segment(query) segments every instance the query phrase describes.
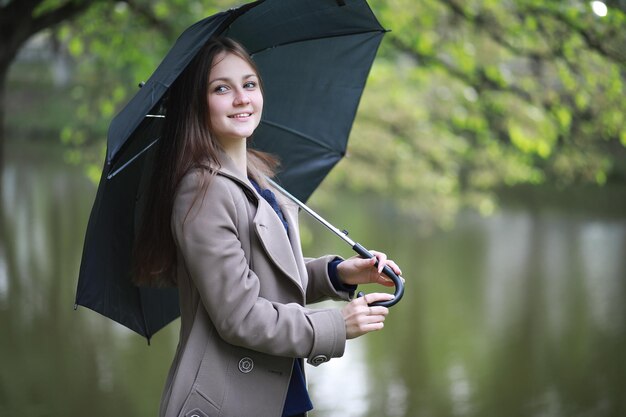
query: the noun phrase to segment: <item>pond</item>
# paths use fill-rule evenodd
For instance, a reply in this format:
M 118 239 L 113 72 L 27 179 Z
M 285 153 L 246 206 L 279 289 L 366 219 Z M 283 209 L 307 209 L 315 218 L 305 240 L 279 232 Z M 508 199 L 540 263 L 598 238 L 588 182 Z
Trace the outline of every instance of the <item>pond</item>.
M 505 196 L 502 210 L 487 219 L 468 212 L 460 215 L 455 228 L 425 236 L 416 221 L 396 213 L 391 205 L 342 194 L 340 204 L 319 212 L 364 245 L 387 252 L 401 265 L 407 280 L 405 299 L 392 309 L 383 331 L 349 342 L 345 356 L 317 368 L 306 367 L 315 408 L 312 417 L 449 416 L 626 416 L 626 277 L 626 187 L 565 191 L 522 189 Z M 79 168 L 63 164 L 61 154 L 38 146 L 11 146 L 7 150 L 1 190 L 0 223 L 0 416 L 156 416 L 162 387 L 177 341 L 178 321 L 155 334 L 150 346 L 138 335 L 83 307 L 74 312 L 74 297 L 85 230 L 96 187 L 85 178 Z M 311 219 L 302 218 L 305 253 L 314 256 L 329 252 L 351 257 L 351 250 Z

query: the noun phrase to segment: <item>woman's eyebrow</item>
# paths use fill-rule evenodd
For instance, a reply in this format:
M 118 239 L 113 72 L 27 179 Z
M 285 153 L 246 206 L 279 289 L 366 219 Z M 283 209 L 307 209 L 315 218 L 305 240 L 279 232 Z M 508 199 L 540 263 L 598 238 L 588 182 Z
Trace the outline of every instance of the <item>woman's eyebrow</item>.
M 231 78 L 227 77 L 221 77 L 219 78 L 214 79 L 210 81 L 209 80 L 209 85 L 219 81 L 220 82 L 230 82 L 232 81 Z M 257 77 L 257 75 L 253 73 L 245 75 L 242 78 L 243 81 L 252 77 Z

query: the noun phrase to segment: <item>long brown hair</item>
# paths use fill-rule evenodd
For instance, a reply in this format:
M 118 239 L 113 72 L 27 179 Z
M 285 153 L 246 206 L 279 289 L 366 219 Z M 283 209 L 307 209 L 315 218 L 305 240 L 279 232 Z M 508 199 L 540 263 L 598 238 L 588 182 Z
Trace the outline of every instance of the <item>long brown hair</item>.
M 220 168 L 220 163 L 218 157 L 221 147 L 211 132 L 207 95 L 208 81 L 214 58 L 222 53 L 232 53 L 245 60 L 261 79 L 257 66 L 243 47 L 232 39 L 220 37 L 208 41 L 172 85 L 166 98 L 166 114 L 161 138 L 157 145 L 154 163 L 154 170 L 148 192 L 142 223 L 135 241 L 134 254 L 134 283 L 153 286 L 175 284 L 176 248 L 171 229 L 171 219 L 176 189 L 186 173 L 195 168 L 207 169 L 211 172 L 208 180 L 203 176 L 198 188 L 194 204 L 207 189 L 211 177 L 216 174 L 214 168 Z M 248 149 L 248 174 L 258 179 L 262 175 L 272 176 L 278 161 L 270 154 Z

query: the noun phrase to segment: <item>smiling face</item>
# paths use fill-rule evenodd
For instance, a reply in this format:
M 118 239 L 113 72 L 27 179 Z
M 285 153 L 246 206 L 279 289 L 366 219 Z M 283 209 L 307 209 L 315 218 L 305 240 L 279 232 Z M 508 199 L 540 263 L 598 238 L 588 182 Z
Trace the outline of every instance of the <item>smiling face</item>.
M 250 137 L 260 122 L 263 105 L 263 96 L 260 87 L 258 75 L 248 62 L 233 53 L 220 53 L 214 60 L 209 76 L 207 99 L 211 129 L 217 140 L 226 148 L 230 147 L 234 142 L 244 140 Z

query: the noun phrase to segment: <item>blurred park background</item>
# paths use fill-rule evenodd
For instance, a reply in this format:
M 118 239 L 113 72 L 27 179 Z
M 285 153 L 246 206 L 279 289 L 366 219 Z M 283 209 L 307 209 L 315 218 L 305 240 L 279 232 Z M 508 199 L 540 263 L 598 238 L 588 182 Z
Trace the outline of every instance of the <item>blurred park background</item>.
M 626 1 L 464 0 L 369 0 L 370 5 L 389 32 L 384 39 L 364 93 L 349 144 L 348 153 L 311 198 L 310 205 L 364 245 L 385 251 L 402 266 L 407 282 L 405 299 L 392 309 L 384 331 L 349 343 L 345 357 L 308 371 L 315 408 L 312 417 L 349 416 L 593 417 L 626 416 L 626 73 Z M 223 0 L 0 0 L 0 416 L 155 416 L 162 387 L 177 341 L 178 321 L 156 334 L 149 347 L 144 339 L 89 310 L 73 306 L 84 233 L 103 162 L 108 123 L 150 75 L 180 33 L 198 19 L 241 3 Z M 350 257 L 350 250 L 309 219 L 302 218 L 303 247 L 310 256 L 331 252 Z

